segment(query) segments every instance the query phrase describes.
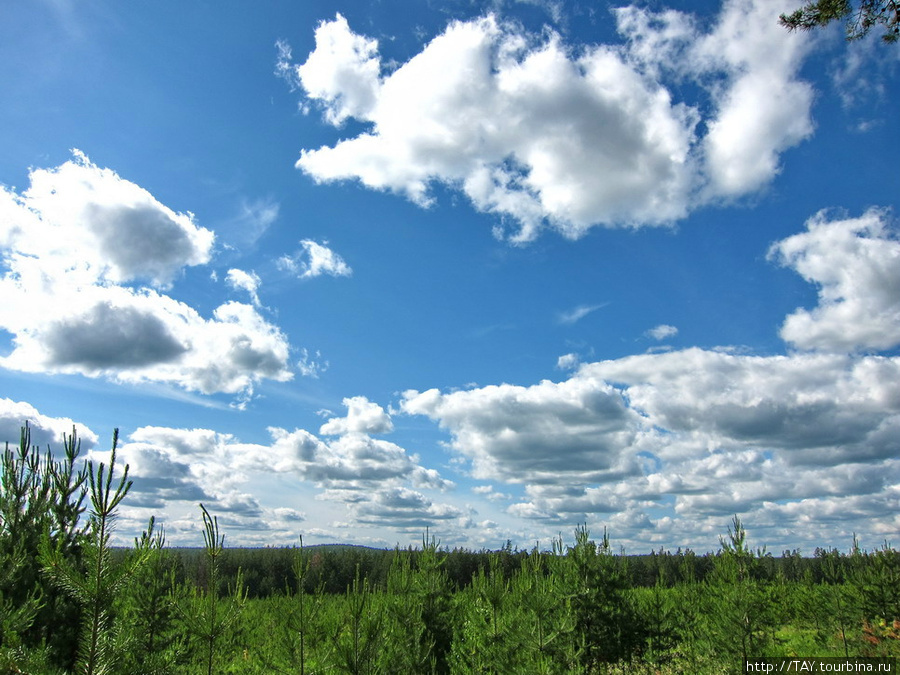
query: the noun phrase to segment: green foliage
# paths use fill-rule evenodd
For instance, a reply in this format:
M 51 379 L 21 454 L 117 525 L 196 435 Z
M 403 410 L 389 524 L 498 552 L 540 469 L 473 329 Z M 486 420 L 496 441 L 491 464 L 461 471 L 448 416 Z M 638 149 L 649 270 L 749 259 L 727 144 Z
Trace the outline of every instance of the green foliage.
M 246 601 L 240 570 L 224 602 L 220 602 L 219 588 L 220 582 L 220 562 L 224 549 L 224 535 L 220 535 L 217 517 L 212 517 L 201 503 L 203 525 L 204 550 L 207 567 L 207 580 L 205 586 L 194 586 L 184 590 L 177 599 L 174 605 L 186 631 L 197 644 L 203 666 L 202 672 L 211 675 L 216 671 L 216 665 L 220 658 L 218 648 L 226 633 L 238 619 Z
M 715 560 L 713 573 L 708 582 L 708 590 L 706 594 L 706 632 L 714 652 L 743 660 L 753 655 L 765 655 L 770 633 L 773 605 L 766 592 L 766 586 L 759 577 L 760 560 L 765 551 L 753 552 L 746 543 L 746 533 L 739 518 L 734 516 L 727 538 L 720 538 L 721 548 Z
M 569 604 L 572 615 L 577 661 L 585 673 L 599 672 L 603 665 L 621 660 L 629 660 L 637 654 L 643 641 L 642 627 L 638 622 L 636 613 L 626 593 L 628 586 L 624 557 L 613 555 L 606 529 L 599 545 L 591 539 L 586 526 L 581 526 L 575 530 L 575 545 L 568 550 L 569 563 L 565 569 Z
M 383 644 L 382 635 L 382 621 L 383 613 L 379 596 L 373 594 L 366 579 L 360 579 L 358 573 L 351 586 L 346 590 L 343 616 L 343 620 L 333 627 L 332 638 L 336 665 L 339 672 L 351 675 L 377 675 L 383 672 L 392 672 L 383 668 L 377 656 Z
M 74 663 L 79 619 L 79 607 L 46 577 L 37 563 L 42 536 L 48 531 L 51 542 L 64 558 L 77 566 L 81 558 L 81 546 L 84 533 L 79 528 L 79 518 L 84 509 L 86 469 L 76 470 L 80 446 L 74 428 L 71 436 L 64 437 L 64 458 L 56 462 L 49 449 L 43 456 L 31 443 L 31 432 L 27 422 L 21 430 L 19 447 L 13 450 L 6 444 L 0 465 L 0 560 L 3 564 L 0 575 L 0 653 L 5 660 L 24 664 L 47 658 L 69 667 Z
M 848 0 L 815 0 L 789 14 L 781 14 L 780 19 L 781 24 L 791 30 L 809 30 L 825 26 L 834 21 L 846 20 L 846 36 L 848 40 L 860 39 L 869 33 L 871 29 L 879 25 L 884 26 L 882 41 L 886 43 L 896 43 L 900 37 L 900 3 L 896 0 L 860 0 L 856 7 Z
M 860 597 L 861 607 L 864 617 L 869 620 L 881 620 L 889 623 L 900 618 L 900 555 L 885 542 L 880 549 L 870 552 L 861 552 L 855 537 L 850 563 L 850 580 L 856 587 Z
M 172 597 L 176 586 L 175 577 L 175 559 L 165 547 L 165 534 L 162 528 L 155 530 L 155 519 L 151 517 L 148 527 L 135 542 L 134 550 L 127 552 L 127 564 L 134 564 L 134 557 L 144 556 L 143 573 L 134 577 L 130 587 L 130 592 L 116 599 L 115 608 L 125 635 L 122 642 L 131 646 L 121 656 L 121 671 L 127 673 L 143 673 L 147 675 L 164 675 L 177 672 L 177 656 L 184 651 L 183 639 L 179 634 L 174 624 L 175 618 Z
M 384 620 L 384 631 L 387 638 L 384 645 L 385 662 L 393 664 L 394 672 L 400 675 L 413 675 L 433 673 L 437 667 L 433 640 L 428 636 L 421 612 L 423 605 L 420 601 L 420 596 L 423 586 L 417 578 L 418 573 L 414 566 L 412 551 L 396 549 L 394 559 L 387 579 Z
M 115 434 L 109 468 L 89 462 L 81 469 L 77 437 L 67 436 L 62 460 L 32 448 L 26 425 L 18 449 L 5 448 L 0 470 L 0 674 L 64 675 L 68 673 L 154 674 L 181 673 L 420 675 L 611 673 L 730 673 L 741 658 L 752 655 L 900 656 L 900 555 L 886 543 L 873 552 L 861 551 L 855 539 L 849 555 L 818 548 L 813 559 L 788 551 L 779 559 L 748 546 L 744 526 L 736 516 L 716 555 L 697 556 L 690 550 L 633 557 L 614 555 L 607 532 L 599 543 L 592 540 L 586 526 L 576 528 L 574 545 L 566 547 L 560 537 L 549 551 L 514 551 L 510 543 L 495 552 L 446 551 L 426 532 L 420 549 L 385 551 L 343 546 L 226 550 L 217 520 L 201 505 L 204 549 L 166 549 L 164 532 L 153 521 L 130 549 L 112 549 L 111 540 L 117 510 L 129 493 L 128 466 L 117 476 Z M 88 496 L 90 509 L 84 524 L 80 521 Z M 243 565 L 252 571 L 244 584 Z
M 119 633 L 114 629 L 112 608 L 118 596 L 125 592 L 126 586 L 135 572 L 147 559 L 147 548 L 140 548 L 123 563 L 114 564 L 111 557 L 110 542 L 118 506 L 127 494 L 132 484 L 128 479 L 128 464 L 113 491 L 118 433 L 115 429 L 109 468 L 102 463 L 95 469 L 93 462 L 88 463 L 87 472 L 91 505 L 89 531 L 82 548 L 84 566 L 76 565 L 66 554 L 66 536 L 57 536 L 55 543 L 47 530 L 41 543 L 40 560 L 44 571 L 52 581 L 79 604 L 83 611 L 76 670 L 85 675 L 101 675 L 113 672 L 125 645 L 115 643 Z
M 458 594 L 457 601 L 459 618 L 457 631 L 451 647 L 451 661 L 456 671 L 475 672 L 492 675 L 517 672 L 521 653 L 518 634 L 518 612 L 510 608 L 510 583 L 502 571 L 499 554 L 492 554 L 489 559 L 488 570 L 480 569 L 469 588 Z
M 572 617 L 568 611 L 562 571 L 564 560 L 562 556 L 563 547 L 561 539 L 553 542 L 553 553 L 545 556 L 536 548 L 523 560 L 519 573 L 514 576 L 511 583 L 512 593 L 511 604 L 521 610 L 517 619 L 520 635 L 520 648 L 523 661 L 530 666 L 530 672 L 545 675 L 565 672 L 568 665 L 565 638 L 572 633 Z
M 439 554 L 439 542 L 434 538 L 429 538 L 427 532 L 423 537 L 421 553 L 416 557 L 417 569 L 413 579 L 413 596 L 420 609 L 420 620 L 423 628 L 421 636 L 420 647 L 431 665 L 432 672 L 439 674 L 449 673 L 448 659 L 453 637 L 452 616 L 452 596 L 450 580 L 443 568 L 443 560 Z

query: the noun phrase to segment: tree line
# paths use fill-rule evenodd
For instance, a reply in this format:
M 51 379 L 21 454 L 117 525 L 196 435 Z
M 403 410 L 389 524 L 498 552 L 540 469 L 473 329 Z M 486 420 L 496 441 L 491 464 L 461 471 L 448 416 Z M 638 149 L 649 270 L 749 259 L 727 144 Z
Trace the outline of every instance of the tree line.
M 514 549 L 509 542 L 498 551 L 446 550 L 426 532 L 420 547 L 385 551 L 350 546 L 226 549 L 217 517 L 201 505 L 202 546 L 196 549 L 171 549 L 153 519 L 132 547 L 116 549 L 110 543 L 118 509 L 131 488 L 127 467 L 116 466 L 116 434 L 109 464 L 82 463 L 76 435 L 67 436 L 60 457 L 32 446 L 27 425 L 16 448 L 5 447 L 0 471 L 0 674 L 239 673 L 467 674 L 476 673 L 736 672 L 744 658 L 763 656 L 900 656 L 900 554 L 888 545 L 864 552 L 855 540 L 847 553 L 821 548 L 809 559 L 792 550 L 777 557 L 749 546 L 743 523 L 735 516 L 716 553 L 698 555 L 689 550 L 629 557 L 615 552 L 606 530 L 596 541 L 585 526 L 576 528 L 571 544 L 558 537 L 549 551 Z

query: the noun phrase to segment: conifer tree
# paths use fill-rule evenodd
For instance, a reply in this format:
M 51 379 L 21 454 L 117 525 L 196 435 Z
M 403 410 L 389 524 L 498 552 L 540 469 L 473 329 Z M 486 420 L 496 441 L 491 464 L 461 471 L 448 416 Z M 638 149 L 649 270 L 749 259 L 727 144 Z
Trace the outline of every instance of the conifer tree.
M 713 572 L 707 583 L 707 598 L 706 619 L 707 633 L 717 655 L 745 660 L 749 657 L 764 655 L 763 648 L 767 642 L 771 608 L 764 586 L 757 577 L 758 560 L 764 549 L 755 553 L 747 545 L 746 532 L 739 517 L 735 515 L 729 528 L 727 539 L 720 536 L 721 549 L 715 558 Z
M 591 539 L 586 525 L 581 525 L 575 531 L 576 542 L 568 551 L 568 575 L 569 601 L 573 619 L 577 661 L 586 673 L 599 672 L 607 664 L 621 660 L 629 660 L 638 650 L 643 640 L 642 630 L 633 607 L 625 593 L 628 583 L 622 557 L 613 556 L 607 531 L 599 545 Z
M 86 468 L 76 469 L 81 446 L 74 428 L 71 436 L 64 436 L 64 457 L 56 462 L 49 447 L 43 456 L 37 447 L 32 446 L 30 425 L 26 422 L 21 429 L 19 446 L 14 451 L 7 442 L 0 463 L 0 562 L 4 563 L 0 583 L 0 609 L 5 627 L 0 638 L 0 650 L 12 647 L 20 660 L 26 653 L 45 652 L 46 658 L 70 669 L 74 663 L 78 637 L 79 610 L 77 604 L 42 574 L 38 559 L 42 536 L 46 530 L 54 544 L 72 564 L 79 564 L 84 529 L 79 527 L 79 518 L 84 510 Z
M 129 468 L 127 464 L 116 488 L 112 488 L 115 472 L 118 432 L 118 428 L 114 431 L 109 468 L 102 461 L 97 468 L 91 460 L 87 468 L 91 508 L 88 535 L 83 545 L 84 571 L 66 557 L 65 539 L 60 537 L 54 543 L 47 531 L 41 543 L 41 561 L 43 569 L 55 583 L 78 602 L 82 609 L 82 618 L 76 671 L 84 675 L 100 675 L 113 672 L 121 656 L 121 646 L 114 643 L 118 634 L 113 625 L 113 606 L 135 572 L 147 560 L 146 551 L 140 551 L 123 563 L 113 564 L 110 543 L 116 517 L 116 510 L 132 486 L 132 481 L 128 480 Z
M 417 572 L 413 566 L 413 549 L 403 550 L 397 548 L 394 553 L 386 584 L 385 631 L 391 637 L 384 644 L 384 660 L 392 666 L 393 672 L 397 675 L 425 675 L 435 672 L 435 663 L 433 648 L 433 642 L 428 639 L 422 616 L 423 604 L 417 590 Z
M 175 630 L 172 594 L 175 587 L 175 568 L 173 556 L 165 547 L 165 533 L 163 528 L 156 529 L 155 518 L 151 517 L 147 528 L 134 542 L 134 547 L 128 556 L 146 556 L 143 574 L 137 576 L 130 587 L 130 592 L 120 598 L 117 607 L 127 638 L 128 649 L 124 655 L 124 672 L 150 675 L 163 675 L 174 672 L 176 657 L 182 650 L 182 640 Z
M 175 607 L 188 633 L 199 643 L 205 675 L 213 675 L 218 660 L 220 643 L 227 630 L 231 628 L 239 616 L 246 601 L 246 593 L 243 585 L 241 573 L 238 569 L 234 585 L 229 591 L 225 606 L 220 606 L 219 586 L 221 582 L 221 559 L 224 549 L 224 535 L 220 534 L 217 517 L 211 516 L 204 505 L 200 504 L 204 528 L 203 535 L 207 576 L 205 588 L 193 586 L 176 601 Z
M 344 619 L 333 639 L 338 671 L 352 675 L 376 675 L 392 672 L 388 669 L 383 669 L 378 655 L 382 647 L 382 612 L 376 595 L 372 593 L 367 579 L 361 578 L 358 567 L 352 585 L 346 590 L 344 609 Z

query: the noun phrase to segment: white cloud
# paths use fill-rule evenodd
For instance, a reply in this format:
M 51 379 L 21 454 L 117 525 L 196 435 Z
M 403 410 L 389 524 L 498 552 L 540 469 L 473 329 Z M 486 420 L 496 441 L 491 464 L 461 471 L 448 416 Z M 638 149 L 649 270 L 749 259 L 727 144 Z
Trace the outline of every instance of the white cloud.
M 194 224 L 192 215 L 172 212 L 139 186 L 93 164 L 77 150 L 74 159 L 54 169 L 31 170 L 31 186 L 20 195 L 4 188 L 0 192 L 0 240 L 5 271 L 0 283 L 4 303 L 0 307 L 0 326 L 14 335 L 14 350 L 0 361 L 2 367 L 30 372 L 77 373 L 131 382 L 161 382 L 204 393 L 224 392 L 248 397 L 257 381 L 268 378 L 284 381 L 293 377 L 287 366 L 289 347 L 286 337 L 251 306 L 231 302 L 217 307 L 209 320 L 202 317 L 195 309 L 161 292 L 169 287 L 184 267 L 208 262 L 214 234 Z M 231 283 L 253 282 L 251 277 L 241 280 L 230 274 Z M 126 284 L 140 281 L 149 283 L 151 287 Z
M 393 424 L 389 415 L 380 405 L 370 401 L 365 396 L 358 396 L 343 399 L 343 403 L 347 410 L 347 416 L 342 418 L 332 418 L 320 427 L 320 433 L 324 435 L 339 435 L 351 433 L 360 433 L 373 434 L 388 433 L 393 430 Z
M 295 274 L 301 278 L 311 278 L 323 275 L 338 276 L 348 276 L 352 275 L 352 270 L 341 257 L 328 247 L 326 242 L 322 244 L 306 239 L 300 242 L 304 250 L 290 256 L 284 255 L 278 261 L 278 265 L 283 269 Z
M 296 75 L 309 97 L 324 104 L 327 118 L 332 124 L 340 124 L 350 117 L 367 119 L 378 100 L 381 68 L 377 42 L 352 33 L 345 18 L 338 13 L 334 21 L 322 21 L 315 31 L 316 49 L 310 56 L 305 64 L 296 68 Z
M 561 370 L 569 370 L 573 369 L 579 365 L 580 359 L 578 355 L 574 353 L 568 353 L 557 358 L 557 368 Z
M 349 433 L 327 442 L 304 430 L 289 431 L 274 428 L 269 430 L 273 437 L 273 445 L 268 453 L 270 460 L 261 456 L 256 460 L 279 471 L 291 471 L 321 488 L 355 492 L 364 491 L 408 481 L 415 485 L 447 490 L 452 484 L 442 479 L 436 471 L 423 468 L 415 455 L 411 455 L 398 445 L 360 433 Z
M 288 47 L 282 44 L 278 70 L 305 90 L 307 99 L 322 105 L 327 122 L 338 125 L 351 117 L 368 125 L 366 130 L 330 146 L 303 150 L 297 166 L 318 181 L 357 179 L 368 188 L 398 192 L 424 207 L 431 203 L 430 183 L 438 182 L 463 191 L 478 210 L 510 217 L 517 225 L 509 234 L 514 242 L 531 241 L 547 225 L 574 239 L 596 225 L 617 226 L 664 225 L 685 217 L 691 209 L 715 197 L 735 197 L 761 188 L 778 172 L 779 154 L 811 134 L 811 87 L 795 79 L 809 40 L 788 34 L 770 18 L 785 9 L 779 0 L 756 0 L 750 4 L 728 1 L 710 31 L 701 34 L 691 16 L 671 11 L 657 15 L 633 8 L 617 10 L 618 26 L 628 45 L 569 47 L 553 32 L 539 38 L 492 16 L 452 23 L 411 59 L 388 72 L 381 64 L 377 42 L 354 33 L 342 16 L 318 26 L 315 47 L 303 65 L 292 65 Z M 698 83 L 703 94 L 696 102 L 676 102 L 663 77 L 673 73 Z M 706 122 L 706 136 L 697 136 L 700 121 Z M 700 118 L 711 102 L 711 116 Z
M 575 377 L 617 383 L 633 408 L 640 410 L 649 425 L 704 442 L 708 448 L 755 446 L 784 452 L 786 460 L 796 464 L 813 463 L 826 464 L 883 459 L 894 452 L 895 445 L 884 437 L 885 432 L 900 423 L 900 384 L 895 385 L 890 379 L 900 374 L 900 360 L 875 357 L 859 359 L 838 355 L 810 354 L 770 357 L 744 356 L 694 349 L 663 354 L 641 355 L 584 365 Z
M 568 236 L 579 236 L 593 223 L 625 224 L 633 222 L 665 223 L 684 215 L 690 180 L 686 172 L 695 116 L 685 107 L 673 105 L 666 91 L 635 73 L 614 50 L 598 46 L 572 59 L 556 35 L 541 45 L 529 46 L 530 37 L 490 17 L 451 25 L 412 59 L 383 78 L 378 71 L 373 42 L 366 42 L 365 58 L 345 50 L 337 65 L 323 57 L 334 55 L 334 43 L 362 44 L 343 19 L 328 23 L 330 39 L 320 40 L 305 64 L 294 68 L 309 97 L 325 103 L 326 117 L 334 123 L 348 115 L 373 124 L 373 130 L 330 147 L 302 151 L 298 166 L 319 181 L 357 178 L 368 187 L 401 192 L 420 204 L 429 204 L 428 183 L 434 180 L 460 187 L 478 209 L 512 216 L 521 225 L 513 238 L 524 241 L 535 237 L 544 218 Z M 337 68 L 348 84 L 333 77 Z
M 53 447 L 57 459 L 61 456 L 64 436 L 71 436 L 74 428 L 83 450 L 88 451 L 98 443 L 98 436 L 87 427 L 68 418 L 55 418 L 42 414 L 31 404 L 21 401 L 14 401 L 8 398 L 0 398 L 0 444 L 8 443 L 11 448 L 19 447 L 21 430 L 27 423 L 30 428 L 31 444 L 44 450 L 49 446 Z
M 27 256 L 56 263 L 56 270 L 46 264 L 40 271 L 54 280 L 76 278 L 95 282 L 117 283 L 136 280 L 146 280 L 156 287 L 166 288 L 185 266 L 204 264 L 209 261 L 214 236 L 212 232 L 195 224 L 191 214 L 177 213 L 160 203 L 146 190 L 120 177 L 113 171 L 96 167 L 81 151 L 73 150 L 73 159 L 53 169 L 34 169 L 29 173 L 30 187 L 20 195 L 4 188 L 0 197 L 4 202 L 0 241 L 18 257 Z
M 780 332 L 784 340 L 800 348 L 828 351 L 885 350 L 900 344 L 900 243 L 889 225 L 889 214 L 884 210 L 872 209 L 859 218 L 829 220 L 827 212 L 820 212 L 806 223 L 807 231 L 790 237 L 773 245 L 768 254 L 783 265 L 793 268 L 806 280 L 817 285 L 819 293 L 819 305 L 812 310 L 798 309 L 785 320 Z
M 137 429 L 120 447 L 120 458 L 130 464 L 134 485 L 128 501 L 130 507 L 154 509 L 168 524 L 179 514 L 188 512 L 197 501 L 203 501 L 211 511 L 228 512 L 245 540 L 251 530 L 270 527 L 293 532 L 305 515 L 266 495 L 251 496 L 246 489 L 260 478 L 270 484 L 276 474 L 299 481 L 296 488 L 314 492 L 317 498 L 341 504 L 363 522 L 390 528 L 403 511 L 407 518 L 445 519 L 453 509 L 446 505 L 435 505 L 418 490 L 446 491 L 454 486 L 434 470 L 423 467 L 417 458 L 396 444 L 373 438 L 359 431 L 350 431 L 326 441 L 303 429 L 269 428 L 271 442 L 267 444 L 243 443 L 231 436 L 208 429 L 184 429 L 148 426 Z M 397 496 L 416 496 L 423 508 L 399 504 Z M 98 459 L 106 459 L 105 453 L 94 453 Z
M 618 524 L 626 536 L 647 542 L 658 536 L 683 543 L 719 533 L 731 514 L 740 512 L 759 528 L 772 528 L 768 535 L 823 544 L 841 530 L 872 533 L 871 522 L 881 522 L 896 500 L 890 487 L 900 483 L 900 463 L 895 459 L 900 448 L 900 358 L 820 354 L 762 357 L 690 349 L 663 354 L 647 354 L 583 365 L 571 377 L 559 383 L 545 382 L 530 387 L 488 386 L 463 392 L 406 392 L 401 406 L 404 413 L 427 415 L 451 433 L 450 449 L 472 462 L 472 474 L 479 479 L 524 484 L 526 497 L 509 505 L 508 514 L 550 528 L 582 522 Z M 839 521 L 841 529 L 829 529 L 813 518 L 816 513 L 828 514 L 829 522 Z M 774 530 L 776 521 L 781 528 L 804 528 L 789 537 Z M 481 487 L 475 491 L 488 499 L 494 488 Z M 837 505 L 853 502 L 853 510 L 842 513 Z M 668 521 L 652 516 L 660 511 L 671 513 Z
M 629 54 L 641 68 L 657 77 L 668 73 L 694 80 L 710 93 L 713 110 L 706 122 L 708 130 L 699 147 L 705 188 L 700 199 L 737 197 L 765 186 L 779 172 L 779 154 L 807 138 L 813 131 L 810 115 L 813 93 L 810 85 L 797 79 L 798 71 L 812 41 L 805 36 L 788 35 L 773 17 L 791 8 L 781 0 L 754 0 L 750 3 L 726 0 L 714 26 L 707 32 L 702 32 L 693 17 L 671 10 L 655 13 L 633 6 L 615 10 L 619 30 L 629 41 Z
M 530 387 L 496 385 L 445 394 L 433 389 L 425 392 L 409 391 L 404 393 L 401 408 L 405 413 L 427 415 L 452 433 L 452 448 L 472 461 L 474 478 L 532 483 L 566 481 L 607 481 L 631 470 L 624 452 L 634 440 L 640 421 L 638 416 L 629 410 L 618 391 L 602 383 L 574 377 L 559 383 L 545 381 Z
M 356 521 L 364 523 L 403 529 L 411 529 L 420 533 L 425 527 L 434 527 L 437 522 L 457 519 L 463 516 L 463 511 L 456 507 L 448 504 L 437 504 L 420 492 L 402 487 L 397 487 L 379 491 L 371 499 L 354 504 L 352 508 Z
M 646 335 L 658 341 L 665 340 L 666 338 L 673 337 L 678 333 L 677 327 L 665 324 L 662 324 L 646 331 Z
M 797 79 L 798 71 L 811 41 L 787 33 L 772 17 L 792 8 L 782 0 L 754 0 L 749 3 L 737 0 L 727 0 L 716 28 L 692 47 L 692 57 L 699 68 L 714 73 L 724 70 L 728 75 L 726 86 L 713 88 L 715 102 L 718 108 L 704 140 L 704 154 L 712 194 L 732 197 L 756 190 L 768 183 L 779 172 L 779 154 L 810 136 L 813 129 L 810 113 L 813 97 L 812 86 Z
M 261 283 L 260 277 L 254 272 L 248 272 L 234 268 L 227 270 L 226 281 L 233 289 L 246 291 L 249 294 L 254 305 L 258 307 L 260 303 L 258 295 L 258 290 Z

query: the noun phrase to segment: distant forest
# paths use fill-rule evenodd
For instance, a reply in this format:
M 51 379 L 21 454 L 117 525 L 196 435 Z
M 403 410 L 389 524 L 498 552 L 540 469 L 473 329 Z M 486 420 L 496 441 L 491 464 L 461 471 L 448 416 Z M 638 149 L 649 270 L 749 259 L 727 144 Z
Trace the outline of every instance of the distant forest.
M 0 471 L 0 674 L 95 675 L 254 673 L 346 673 L 354 675 L 641 673 L 741 673 L 745 660 L 760 657 L 900 657 L 900 554 L 888 545 L 865 552 L 853 541 L 848 552 L 822 548 L 806 559 L 793 550 L 777 557 L 748 545 L 743 523 L 736 515 L 715 554 L 697 555 L 690 550 L 630 556 L 616 554 L 607 531 L 595 540 L 584 525 L 575 529 L 572 542 L 556 539 L 550 551 L 514 549 L 509 543 L 497 551 L 447 550 L 426 533 L 419 548 L 385 550 L 342 545 L 282 548 L 225 548 L 217 517 L 201 505 L 202 548 L 171 548 L 153 519 L 131 548 L 111 546 L 116 513 L 131 489 L 127 469 L 116 466 L 115 437 L 109 466 L 80 461 L 77 438 L 67 437 L 61 458 L 32 447 L 26 426 L 18 448 L 5 447 Z
M 264 598 L 282 593 L 296 586 L 295 564 L 298 556 L 309 569 L 303 581 L 303 590 L 308 593 L 343 594 L 358 575 L 366 579 L 373 588 L 385 588 L 395 558 L 400 554 L 408 556 L 414 565 L 424 548 L 382 549 L 354 545 L 332 544 L 304 547 L 226 548 L 220 563 L 222 578 L 234 581 L 241 572 L 244 588 L 249 598 Z M 673 551 L 661 550 L 647 554 L 629 555 L 615 554 L 625 575 L 625 583 L 632 588 L 651 588 L 662 578 L 671 586 L 689 581 L 704 582 L 714 573 L 717 559 L 721 552 L 698 555 L 689 549 Z M 492 564 L 507 578 L 511 578 L 531 557 L 549 558 L 554 552 L 520 549 L 508 542 L 498 550 L 454 548 L 442 548 L 438 539 L 437 558 L 452 587 L 466 589 L 478 575 L 490 569 Z M 849 558 L 833 550 L 817 548 L 812 556 L 803 556 L 797 551 L 784 551 L 779 557 L 764 551 L 757 551 L 754 573 L 758 579 L 770 582 L 802 582 L 825 583 L 829 576 L 829 567 L 837 554 L 846 564 Z M 204 578 L 206 562 L 204 548 L 168 547 L 178 581 L 199 583 Z M 423 533 L 423 543 L 431 540 L 427 533 Z M 120 548 L 119 556 L 127 552 Z

